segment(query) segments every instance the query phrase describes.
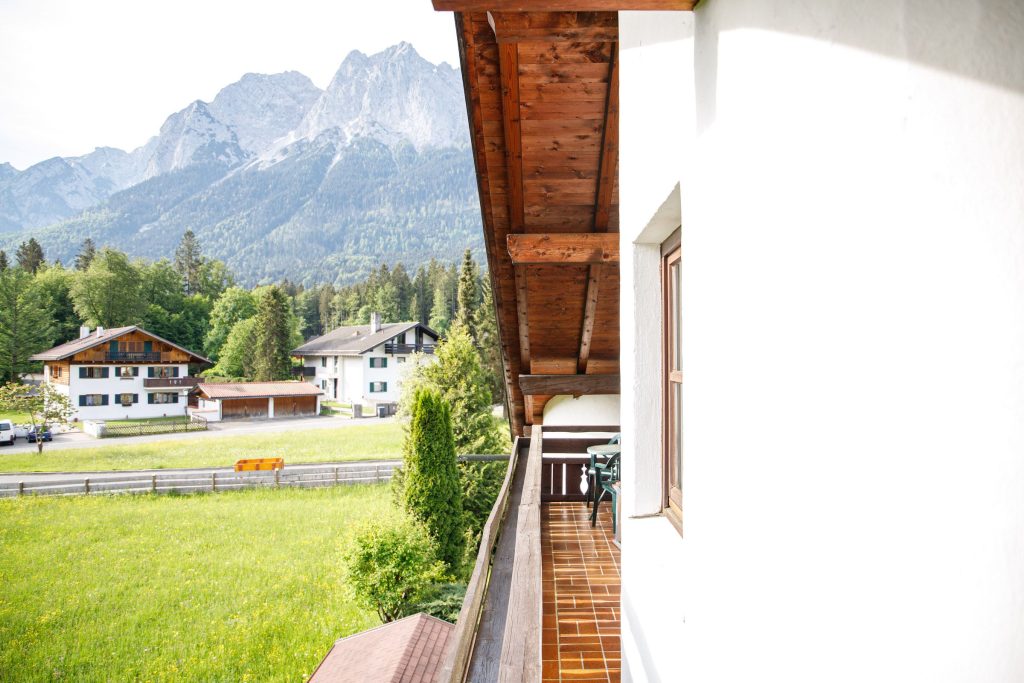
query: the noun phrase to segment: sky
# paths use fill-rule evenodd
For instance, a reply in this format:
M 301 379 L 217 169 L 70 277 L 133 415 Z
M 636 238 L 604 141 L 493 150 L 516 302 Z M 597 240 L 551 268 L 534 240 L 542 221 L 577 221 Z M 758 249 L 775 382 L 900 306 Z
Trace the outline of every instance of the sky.
M 157 133 L 165 118 L 198 98 L 209 102 L 219 90 L 249 72 L 272 73 L 294 70 L 309 76 L 318 87 L 325 87 L 346 55 L 355 48 L 370 55 L 403 40 L 412 44 L 425 59 L 459 66 L 453 16 L 433 11 L 430 0 L 287 0 L 87 0 L 0 0 L 0 163 L 9 162 L 20 170 L 52 156 L 78 156 L 102 145 L 132 150 Z

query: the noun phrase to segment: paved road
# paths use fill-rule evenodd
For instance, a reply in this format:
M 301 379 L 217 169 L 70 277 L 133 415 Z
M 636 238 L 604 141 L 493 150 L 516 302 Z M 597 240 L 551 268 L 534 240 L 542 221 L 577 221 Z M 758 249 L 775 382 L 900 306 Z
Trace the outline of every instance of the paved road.
M 342 417 L 321 416 L 309 418 L 282 418 L 271 420 L 238 420 L 216 423 L 210 423 L 207 431 L 98 439 L 77 431 L 64 434 L 56 434 L 53 441 L 45 444 L 45 451 L 82 448 L 122 446 L 171 440 L 192 439 L 201 439 L 222 436 L 236 436 L 266 433 L 275 433 L 348 427 L 353 425 L 370 424 L 393 421 L 395 417 L 383 418 L 368 418 L 354 419 Z M 36 452 L 36 445 L 20 440 L 13 446 L 0 446 L 0 469 L 2 469 L 2 456 L 6 454 Z
M 166 474 L 180 476 L 209 476 L 215 473 L 233 473 L 232 466 L 208 468 L 182 468 L 143 470 L 130 470 L 91 472 L 64 472 L 0 474 L 0 484 L 34 483 L 61 482 L 81 482 L 88 478 L 92 482 L 123 479 L 130 477 Z M 287 472 L 297 472 L 307 469 L 318 469 L 338 466 L 341 470 L 352 469 L 363 469 L 377 465 L 399 465 L 401 460 L 394 459 L 379 459 L 377 460 L 367 460 L 286 465 Z

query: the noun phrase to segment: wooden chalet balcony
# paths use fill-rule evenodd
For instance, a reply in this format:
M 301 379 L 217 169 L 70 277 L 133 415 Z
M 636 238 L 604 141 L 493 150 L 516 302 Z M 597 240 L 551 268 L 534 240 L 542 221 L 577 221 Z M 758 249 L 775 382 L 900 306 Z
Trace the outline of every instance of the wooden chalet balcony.
M 603 506 L 597 526 L 592 528 L 579 484 L 587 445 L 606 443 L 619 427 L 533 427 L 531 438 L 516 438 L 505 480 L 482 534 L 481 547 L 439 680 L 448 683 L 475 682 L 538 683 L 542 681 L 591 680 L 615 682 L 620 680 L 619 550 L 611 534 L 610 506 Z
M 158 363 L 163 361 L 163 354 L 156 352 L 135 352 L 125 351 L 111 352 L 109 351 L 105 353 L 105 360 L 109 362 L 140 363 Z
M 181 388 L 190 388 L 194 387 L 200 383 L 201 378 L 190 376 L 188 377 L 164 378 L 145 378 L 143 382 L 144 388 L 148 389 Z
M 404 354 L 417 353 L 434 354 L 436 345 L 432 344 L 409 344 L 387 343 L 384 346 L 384 352 L 387 354 Z

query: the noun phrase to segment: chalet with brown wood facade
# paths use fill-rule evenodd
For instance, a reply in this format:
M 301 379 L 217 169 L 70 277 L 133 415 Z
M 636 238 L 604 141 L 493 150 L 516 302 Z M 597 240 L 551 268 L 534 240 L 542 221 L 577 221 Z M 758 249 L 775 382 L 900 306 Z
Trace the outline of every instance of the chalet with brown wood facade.
M 44 366 L 44 381 L 68 396 L 76 419 L 88 420 L 147 418 L 186 415 L 188 393 L 198 382 L 198 378 L 190 375 L 190 366 L 206 365 L 211 362 L 206 358 L 135 326 L 128 326 L 109 329 L 82 327 L 79 338 L 32 356 L 32 360 L 42 361 Z

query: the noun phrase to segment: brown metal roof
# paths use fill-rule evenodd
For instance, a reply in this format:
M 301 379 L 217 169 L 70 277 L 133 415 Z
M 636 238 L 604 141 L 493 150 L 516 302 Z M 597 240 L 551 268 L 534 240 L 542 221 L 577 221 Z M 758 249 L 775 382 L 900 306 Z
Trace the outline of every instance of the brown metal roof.
M 295 396 L 313 396 L 322 395 L 323 391 L 308 382 L 292 381 L 282 381 L 280 382 L 213 383 L 202 383 L 196 386 L 199 393 L 206 398 L 214 400 L 230 399 L 261 398 Z
M 308 683 L 431 683 L 435 681 L 454 625 L 423 613 L 418 614 L 338 640 L 310 678 Z
M 398 335 L 418 326 L 435 339 L 438 337 L 437 333 L 425 326 L 415 322 L 384 323 L 381 330 L 371 334 L 369 325 L 341 327 L 309 341 L 292 351 L 292 356 L 345 355 L 358 355 L 366 352 Z
M 126 326 L 107 329 L 100 335 L 95 330 L 85 337 L 73 340 L 31 356 L 30 360 L 46 361 L 59 360 L 72 356 L 82 351 L 113 340 L 126 334 L 136 331 L 173 347 L 192 356 L 195 362 L 204 363 L 211 363 L 210 360 L 174 343 L 160 337 L 137 326 Z

